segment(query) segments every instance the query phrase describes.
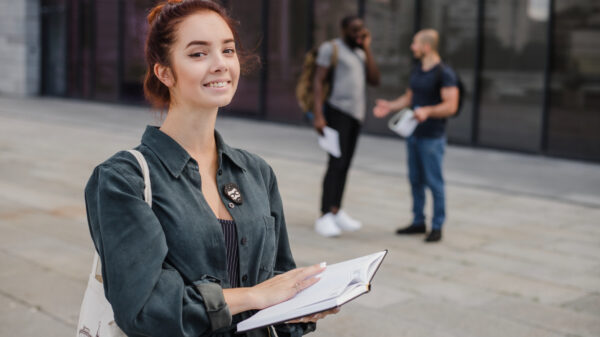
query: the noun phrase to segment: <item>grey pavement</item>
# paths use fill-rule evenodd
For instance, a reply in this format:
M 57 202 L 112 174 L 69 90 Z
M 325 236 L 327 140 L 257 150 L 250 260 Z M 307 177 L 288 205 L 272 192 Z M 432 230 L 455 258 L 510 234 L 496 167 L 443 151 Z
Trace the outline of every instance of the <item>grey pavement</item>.
M 406 171 L 404 143 L 400 139 L 362 135 L 348 183 L 344 208 L 365 224 L 362 230 L 334 239 L 321 238 L 311 229 L 318 212 L 320 185 L 327 157 L 317 148 L 315 137 L 310 128 L 223 116 L 216 125 L 230 144 L 260 154 L 272 165 L 278 177 L 295 258 L 299 266 L 324 261 L 331 263 L 384 249 L 391 251 L 373 282 L 372 292 L 343 307 L 341 313 L 320 322 L 315 336 L 528 336 L 600 336 L 600 165 L 539 156 L 453 146 L 448 146 L 445 167 L 447 186 L 448 218 L 442 243 L 426 246 L 420 237 L 396 237 L 392 231 L 410 221 L 410 199 Z M 94 166 L 117 151 L 137 145 L 146 124 L 159 124 L 161 115 L 146 108 L 46 98 L 25 99 L 0 97 L 0 336 L 73 336 L 93 252 L 86 223 L 82 190 Z

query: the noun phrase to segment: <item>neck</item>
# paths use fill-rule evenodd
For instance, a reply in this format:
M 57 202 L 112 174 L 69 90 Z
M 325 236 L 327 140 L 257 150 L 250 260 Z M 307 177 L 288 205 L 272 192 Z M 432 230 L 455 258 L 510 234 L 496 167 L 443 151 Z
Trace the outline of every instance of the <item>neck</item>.
M 164 132 L 176 141 L 202 166 L 202 162 L 216 160 L 217 154 L 216 143 L 214 133 L 217 114 L 217 109 L 201 110 L 190 107 L 175 105 L 169 107 L 168 115 L 159 129 Z
M 428 70 L 432 68 L 441 62 L 441 59 L 438 53 L 434 52 L 433 52 L 426 55 L 421 58 L 421 65 L 423 70 Z

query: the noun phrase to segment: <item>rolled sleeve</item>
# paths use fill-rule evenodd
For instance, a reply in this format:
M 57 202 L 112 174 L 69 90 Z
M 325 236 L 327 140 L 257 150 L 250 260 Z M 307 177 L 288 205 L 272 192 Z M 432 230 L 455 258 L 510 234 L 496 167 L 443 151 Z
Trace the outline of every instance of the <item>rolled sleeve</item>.
M 225 300 L 222 287 L 218 284 L 210 282 L 200 282 L 202 283 L 195 284 L 195 286 L 204 300 L 204 304 L 211 324 L 212 330 L 217 330 L 231 325 L 232 321 L 232 316 Z

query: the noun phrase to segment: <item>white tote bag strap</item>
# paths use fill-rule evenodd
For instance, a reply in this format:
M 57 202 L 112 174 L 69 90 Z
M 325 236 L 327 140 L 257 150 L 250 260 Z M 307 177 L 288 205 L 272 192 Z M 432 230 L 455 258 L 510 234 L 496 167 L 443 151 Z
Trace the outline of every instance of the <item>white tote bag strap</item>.
M 152 194 L 151 183 L 149 173 L 149 168 L 145 159 L 143 155 L 139 151 L 135 150 L 128 150 L 128 152 L 132 154 L 138 162 L 141 168 L 144 179 L 145 186 L 144 191 L 144 199 L 149 206 L 152 207 Z M 97 270 L 98 265 L 99 261 L 99 255 L 95 252 L 92 266 L 91 277 L 98 275 Z
M 144 179 L 145 186 L 144 191 L 144 199 L 149 206 L 152 207 L 152 194 L 151 183 L 149 173 L 149 168 L 145 159 L 143 155 L 139 151 L 135 150 L 128 150 L 136 159 L 141 167 Z

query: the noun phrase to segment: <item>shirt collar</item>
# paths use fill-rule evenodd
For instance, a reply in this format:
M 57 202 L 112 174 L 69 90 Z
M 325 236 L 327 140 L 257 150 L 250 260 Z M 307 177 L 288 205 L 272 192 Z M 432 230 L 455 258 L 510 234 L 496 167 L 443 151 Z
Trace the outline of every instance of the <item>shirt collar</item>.
M 215 137 L 219 158 L 224 158 L 223 154 L 234 164 L 239 167 L 242 171 L 246 172 L 246 168 L 245 161 L 240 154 L 240 152 L 235 150 L 224 142 L 219 132 L 215 130 Z
M 142 138 L 141 142 L 152 150 L 159 158 L 173 176 L 178 177 L 184 169 L 189 161 L 193 159 L 183 147 L 168 135 L 161 131 L 155 126 L 147 126 Z M 226 157 L 243 171 L 247 171 L 242 159 L 236 151 L 225 143 L 219 133 L 215 129 L 215 138 L 220 164 L 222 167 L 222 158 Z

